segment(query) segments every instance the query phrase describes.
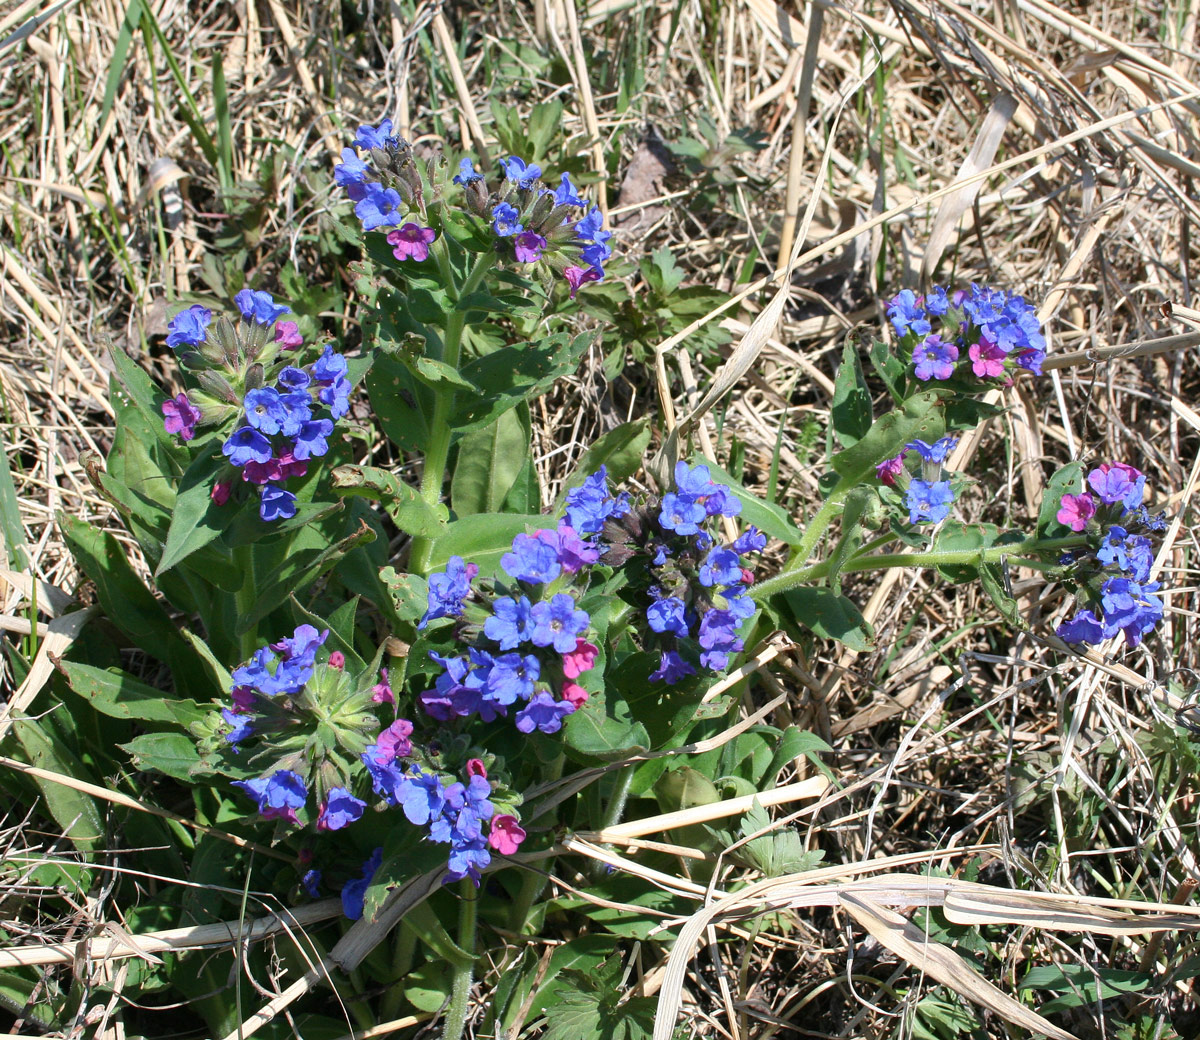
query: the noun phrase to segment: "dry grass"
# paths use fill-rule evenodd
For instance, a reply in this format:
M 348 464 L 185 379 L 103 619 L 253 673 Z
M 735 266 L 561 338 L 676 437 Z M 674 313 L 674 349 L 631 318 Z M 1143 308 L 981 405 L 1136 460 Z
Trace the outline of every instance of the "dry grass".
M 963 504 L 969 518 L 1025 525 L 1049 473 L 1068 458 L 1123 458 L 1147 470 L 1161 504 L 1177 516 L 1159 560 L 1169 610 L 1158 639 L 1132 653 L 1115 646 L 1079 659 L 1047 637 L 1066 606 L 1034 573 L 1011 574 L 1032 631 L 1000 630 L 982 593 L 912 572 L 849 588 L 879 632 L 876 652 L 789 647 L 762 688 L 783 695 L 770 718 L 820 732 L 836 748 L 827 763 L 846 792 L 797 818 L 809 843 L 850 876 L 903 859 L 1051 893 L 1171 902 L 1199 881 L 1194 777 L 1148 743 L 1155 725 L 1170 719 L 1198 673 L 1194 489 L 1200 464 L 1195 337 L 1147 354 L 1138 344 L 1194 329 L 1200 106 L 1196 8 L 1022 1 L 967 7 L 947 2 L 781 8 L 770 1 L 663 4 L 537 0 L 533 6 L 366 8 L 276 0 L 236 5 L 149 4 L 162 37 L 129 30 L 117 0 L 77 0 L 19 41 L 10 37 L 43 6 L 29 1 L 0 14 L 0 382 L 6 455 L 15 485 L 24 555 L 29 575 L 70 594 L 79 580 L 53 519 L 58 509 L 121 530 L 89 486 L 82 460 L 111 440 L 104 344 L 110 339 L 169 381 L 160 340 L 169 303 L 187 295 L 228 296 L 246 280 L 279 292 L 289 264 L 304 282 L 337 288 L 324 317 L 331 329 L 355 337 L 345 255 L 328 248 L 329 162 L 349 127 L 388 114 L 418 142 L 496 151 L 488 99 L 523 108 L 555 96 L 564 101 L 566 145 L 607 182 L 608 204 L 645 213 L 619 243 L 626 256 L 666 244 L 696 281 L 740 293 L 748 257 L 757 287 L 718 320 L 743 344 L 747 372 L 695 429 L 724 453 L 735 439 L 745 448 L 748 480 L 763 485 L 779 437 L 782 496 L 798 517 L 812 512 L 821 465 L 805 423 L 824 421 L 844 331 L 858 322 L 880 325 L 882 297 L 923 280 L 995 282 L 1040 304 L 1058 367 L 1004 395 L 1007 413 L 962 445 L 955 463 L 980 479 Z M 891 946 L 849 941 L 846 915 L 799 908 L 797 930 L 742 931 L 698 960 L 685 991 L 703 1035 L 882 1037 L 908 1035 L 904 1017 L 928 986 Z M 715 377 L 685 354 L 686 342 L 663 344 L 658 360 L 605 388 L 596 359 L 534 409 L 539 470 L 548 499 L 591 439 L 631 413 L 687 417 Z M 994 931 L 989 974 L 1007 992 L 1029 963 L 1074 963 L 1167 970 L 1187 948 L 1132 933 L 1117 938 L 1084 923 L 1069 943 L 1041 931 Z M 652 188 L 624 181 L 648 123 L 672 140 L 707 121 L 724 137 L 743 127 L 762 134 L 762 149 L 725 158 L 728 184 L 715 206 L 691 204 L 698 184 L 681 171 Z M 1174 979 L 1146 1000 L 1146 1016 L 1194 1036 L 1198 1005 L 1189 985 Z M 213 166 L 183 115 L 189 103 L 213 135 L 226 99 L 213 89 L 217 54 L 228 86 L 229 168 Z M 764 280 L 798 253 L 776 320 L 742 340 L 772 295 Z M 30 582 L 12 573 L 3 588 L 7 637 L 20 638 Z M 184 219 L 168 228 L 163 207 L 167 185 L 183 190 Z M 1085 1009 L 1072 1020 L 1077 1035 L 1105 1035 L 1103 1021 Z M 812 97 L 798 121 L 796 95 Z

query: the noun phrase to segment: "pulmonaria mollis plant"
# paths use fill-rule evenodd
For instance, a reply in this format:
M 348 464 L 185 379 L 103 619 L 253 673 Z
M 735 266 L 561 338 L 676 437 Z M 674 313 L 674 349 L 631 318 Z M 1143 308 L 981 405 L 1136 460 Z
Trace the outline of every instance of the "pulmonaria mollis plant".
M 290 310 L 263 291 L 241 290 L 234 299 L 242 318 L 236 324 L 221 314 L 214 323 L 211 311 L 197 304 L 177 314 L 169 324 L 167 341 L 200 385 L 162 403 L 165 430 L 186 441 L 194 438 L 198 427 L 212 425 L 229 432 L 220 449 L 231 468 L 212 483 L 211 498 L 223 506 L 243 483 L 257 489 L 261 519 L 268 522 L 296 516 L 296 494 L 285 486 L 291 478 L 305 478 L 311 461 L 327 454 L 335 422 L 348 412 L 351 387 L 346 360 L 327 343 L 316 357 L 311 349 L 306 351 L 296 323 L 279 319 Z

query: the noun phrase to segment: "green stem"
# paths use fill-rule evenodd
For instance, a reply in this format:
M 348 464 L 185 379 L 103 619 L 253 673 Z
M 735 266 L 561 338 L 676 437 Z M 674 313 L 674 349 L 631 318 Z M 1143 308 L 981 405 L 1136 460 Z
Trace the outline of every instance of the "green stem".
M 635 768 L 632 764 L 619 769 L 614 776 L 614 786 L 608 797 L 607 803 L 599 829 L 604 830 L 620 822 L 628 799 Z
M 885 554 L 858 557 L 847 562 L 841 569 L 841 574 L 899 567 L 926 567 L 981 564 L 996 562 L 1003 557 L 1022 557 L 1048 553 L 1081 546 L 1088 543 L 1087 535 L 1073 535 L 1054 539 L 1028 539 L 1023 542 L 977 549 L 952 550 L 931 550 L 926 552 Z M 829 561 L 825 561 L 806 568 L 784 572 L 752 587 L 750 595 L 756 600 L 761 600 L 812 581 L 826 577 L 831 569 Z
M 430 420 L 430 440 L 426 448 L 420 494 L 430 505 L 437 506 L 440 502 L 453 431 L 450 422 L 453 411 L 455 395 L 453 387 L 444 386 L 436 391 L 433 414 Z M 447 318 L 441 361 L 457 372 L 460 365 L 462 336 L 465 326 L 466 312 L 457 305 L 478 287 L 485 274 L 495 264 L 496 254 L 488 252 L 480 255 L 460 288 L 447 287 L 454 307 Z M 408 570 L 423 576 L 429 572 L 433 546 L 432 538 L 414 538 L 410 549 Z
M 442 1040 L 461 1040 L 467 1019 L 470 992 L 472 987 L 474 962 L 455 967 L 450 1001 L 445 1018 Z M 464 878 L 460 883 L 460 907 L 458 941 L 460 948 L 474 956 L 476 939 L 476 920 L 478 892 L 469 878 Z

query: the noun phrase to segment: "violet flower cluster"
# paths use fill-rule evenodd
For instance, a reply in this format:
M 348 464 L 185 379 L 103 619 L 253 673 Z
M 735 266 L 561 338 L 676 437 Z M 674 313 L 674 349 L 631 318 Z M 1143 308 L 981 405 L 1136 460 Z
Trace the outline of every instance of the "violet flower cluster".
M 1070 644 L 1097 644 L 1122 632 L 1130 646 L 1136 646 L 1163 618 L 1163 605 L 1157 594 L 1162 583 L 1150 580 L 1154 557 L 1153 544 L 1147 535 L 1165 529 L 1163 515 L 1152 516 L 1143 504 L 1146 476 L 1126 463 L 1106 462 L 1087 473 L 1087 489 L 1078 494 L 1063 494 L 1056 519 L 1076 533 L 1087 533 L 1090 545 L 1066 554 L 1060 561 L 1068 567 L 1066 579 L 1074 584 L 1083 607 L 1072 618 L 1057 627 L 1057 635 Z
M 898 293 L 887 305 L 887 314 L 898 337 L 911 352 L 914 375 L 921 382 L 946 381 L 968 371 L 979 380 L 998 379 L 1009 385 L 1018 367 L 1039 376 L 1045 355 L 1045 342 L 1034 308 L 1020 295 L 974 284 L 969 289 L 948 293 L 938 285 L 922 296 L 906 289 Z
M 752 524 L 729 545 L 723 545 L 707 528 L 719 517 L 735 517 L 741 513 L 741 503 L 727 486 L 714 482 L 706 465 L 691 467 L 681 459 L 674 469 L 675 487 L 660 500 L 606 519 L 603 529 L 608 548 L 605 561 L 615 566 L 635 557 L 643 565 L 645 592 L 650 602 L 644 611 L 646 647 L 660 652 L 660 666 L 648 678 L 672 684 L 697 673 L 696 665 L 718 673 L 727 667 L 731 657 L 745 649 L 739 631 L 758 609 L 746 592 L 755 579 L 742 557 L 763 551 L 767 539 Z
M 488 190 L 484 175 L 476 171 L 471 158 L 463 158 L 451 182 L 461 187 L 464 206 L 504 258 L 526 266 L 544 262 L 566 279 L 572 298 L 583 284 L 604 278 L 604 264 L 612 254 L 611 233 L 603 228 L 603 216 L 598 207 L 589 203 L 565 172 L 555 188 L 541 183 L 542 168 L 515 155 L 499 161 L 503 177 L 495 191 Z M 425 197 L 436 164 L 429 163 L 424 180 L 407 142 L 392 133 L 392 122 L 386 119 L 376 127 L 361 125 L 351 147 L 343 150 L 343 161 L 334 168 L 335 182 L 348 193 L 364 231 L 384 231 L 398 261 L 425 261 L 439 236 L 438 230 L 427 225 L 427 201 L 442 201 L 443 185 L 432 185 L 432 200 Z
M 319 357 L 302 366 L 291 353 L 304 345 L 295 322 L 278 320 L 289 310 L 263 291 L 241 290 L 234 299 L 243 319 L 236 327 L 223 316 L 214 323 L 209 309 L 196 305 L 181 312 L 169 323 L 167 343 L 180 352 L 183 365 L 195 371 L 200 386 L 163 403 L 164 429 L 186 440 L 193 438 L 197 423 L 227 424 L 232 418 L 235 427 L 222 444 L 222 452 L 244 481 L 260 489 L 259 513 L 264 522 L 290 518 L 297 512 L 296 495 L 283 486 L 290 478 L 306 476 L 310 460 L 327 455 L 335 421 L 347 413 L 351 388 L 346 360 L 328 344 Z M 218 506 L 227 503 L 235 483 L 234 475 L 217 481 L 211 494 Z
M 942 465 L 957 445 L 957 438 L 944 437 L 931 444 L 919 439 L 909 442 L 900 454 L 877 465 L 876 470 L 879 479 L 886 486 L 895 487 L 904 493 L 904 503 L 908 509 L 910 524 L 938 523 L 947 518 L 954 499 L 954 492 Z M 910 451 L 919 457 L 919 476 L 910 475 L 904 462 Z

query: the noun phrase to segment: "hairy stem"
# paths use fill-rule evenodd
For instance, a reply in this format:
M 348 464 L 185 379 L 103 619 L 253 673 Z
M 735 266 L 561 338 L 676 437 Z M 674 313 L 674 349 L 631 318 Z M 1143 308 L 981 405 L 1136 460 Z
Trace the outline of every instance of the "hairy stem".
M 463 1035 L 469 1008 L 469 999 L 473 981 L 474 963 L 455 966 L 450 1002 L 446 1012 L 442 1040 L 460 1040 Z M 470 878 L 464 878 L 460 883 L 460 905 L 458 943 L 461 949 L 473 955 L 475 950 L 477 902 L 479 894 Z

